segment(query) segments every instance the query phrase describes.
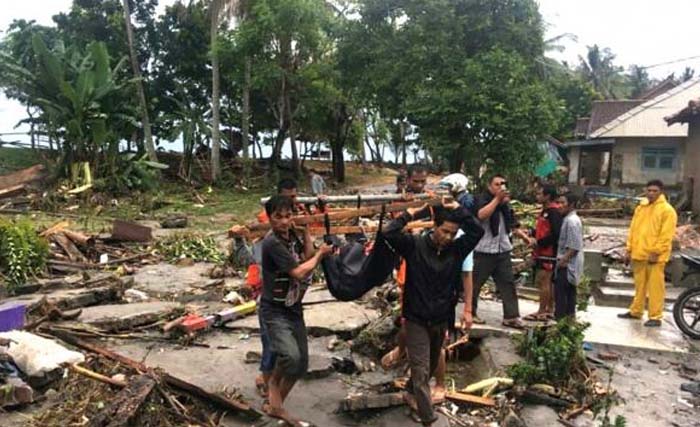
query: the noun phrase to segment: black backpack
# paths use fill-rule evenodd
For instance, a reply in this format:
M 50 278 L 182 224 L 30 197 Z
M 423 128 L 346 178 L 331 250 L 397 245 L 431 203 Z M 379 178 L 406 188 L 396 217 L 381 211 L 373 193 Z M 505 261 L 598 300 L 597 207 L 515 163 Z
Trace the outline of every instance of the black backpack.
M 366 253 L 366 238 L 356 238 L 342 246 L 337 254 L 327 256 L 321 262 L 328 289 L 335 298 L 341 301 L 348 301 L 357 300 L 374 287 L 382 285 L 391 274 L 397 263 L 398 256 L 385 239 L 381 232 L 384 215 L 384 207 L 381 214 L 374 244 L 370 251 Z M 325 218 L 326 235 L 325 239 L 327 243 L 333 243 L 338 241 L 330 236 L 330 222 L 327 214 Z

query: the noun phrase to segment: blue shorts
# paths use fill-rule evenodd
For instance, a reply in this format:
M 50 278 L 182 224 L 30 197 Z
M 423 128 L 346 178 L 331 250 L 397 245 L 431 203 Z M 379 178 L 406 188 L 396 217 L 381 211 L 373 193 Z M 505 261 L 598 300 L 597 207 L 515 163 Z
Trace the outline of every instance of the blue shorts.
M 271 348 L 270 340 L 265 324 L 262 320 L 260 312 L 262 310 L 258 310 L 262 348 L 262 353 L 260 365 L 260 371 L 263 373 L 270 373 L 274 370 L 276 361 L 276 357 Z

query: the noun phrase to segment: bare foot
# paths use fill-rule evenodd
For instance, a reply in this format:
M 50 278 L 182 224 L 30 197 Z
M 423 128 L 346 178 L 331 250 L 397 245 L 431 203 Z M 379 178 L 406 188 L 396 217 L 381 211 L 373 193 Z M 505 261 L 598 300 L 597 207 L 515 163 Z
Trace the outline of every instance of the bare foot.
M 255 381 L 256 389 L 260 397 L 265 398 L 269 397 L 268 396 L 268 389 L 267 384 L 264 379 L 262 375 L 260 375 L 256 377 Z
M 406 393 L 403 393 L 403 398 L 404 402 L 412 411 L 417 412 L 417 403 L 414 396 L 408 392 L 404 392 Z
M 266 401 L 263 405 L 262 409 L 265 414 L 272 418 L 278 419 L 283 421 L 287 424 L 296 427 L 303 427 L 307 424 L 291 416 L 284 408 L 280 407 L 274 407 L 267 402 Z
M 399 347 L 396 347 L 388 353 L 382 357 L 381 361 L 381 365 L 384 370 L 389 370 L 394 368 L 400 362 L 401 356 L 399 353 Z
M 431 394 L 432 402 L 435 404 L 440 404 L 445 402 L 446 396 L 446 390 L 444 386 L 437 386 L 437 385 L 431 390 Z

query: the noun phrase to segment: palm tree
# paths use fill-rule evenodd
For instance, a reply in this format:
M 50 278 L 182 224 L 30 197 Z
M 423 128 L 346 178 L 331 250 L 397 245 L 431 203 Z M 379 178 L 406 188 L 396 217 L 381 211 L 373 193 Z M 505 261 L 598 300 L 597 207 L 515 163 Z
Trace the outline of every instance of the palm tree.
M 613 62 L 616 56 L 607 48 L 600 49 L 598 45 L 588 46 L 588 52 L 585 59 L 579 56 L 580 63 L 579 70 L 582 74 L 585 80 L 591 83 L 597 91 L 603 95 L 606 99 L 616 99 L 624 94 L 620 92 L 623 85 L 622 67 L 615 66 Z
M 150 121 L 148 113 L 148 108 L 139 65 L 135 50 L 134 43 L 133 31 L 131 23 L 129 4 L 129 0 L 123 0 L 123 5 L 124 17 L 126 28 L 130 59 L 133 72 L 136 79 L 136 83 L 141 111 L 142 123 L 144 131 L 144 143 L 148 156 L 151 161 L 157 161 L 157 156 L 153 140 Z
M 244 0 L 210 0 L 210 33 L 211 55 L 212 77 L 212 109 L 211 136 L 212 140 L 211 155 L 211 177 L 212 181 L 218 180 L 221 174 L 220 153 L 221 142 L 220 141 L 220 74 L 219 59 L 217 49 L 218 29 L 220 22 L 221 16 L 235 17 L 239 18 L 243 16 L 247 2 Z M 247 153 L 247 132 L 243 132 L 244 136 L 244 153 Z

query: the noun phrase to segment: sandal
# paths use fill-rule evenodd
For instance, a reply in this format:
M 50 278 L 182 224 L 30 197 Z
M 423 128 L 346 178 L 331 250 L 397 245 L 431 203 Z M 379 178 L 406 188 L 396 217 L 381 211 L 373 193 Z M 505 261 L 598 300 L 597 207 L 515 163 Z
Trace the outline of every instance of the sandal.
M 476 315 L 473 315 L 473 316 L 472 320 L 473 324 L 484 324 L 487 322 L 483 319 L 482 319 Z
M 517 319 L 513 319 L 503 320 L 502 325 L 506 327 L 522 330 L 526 328 L 524 324 L 519 319 L 515 318 Z
M 543 313 L 535 312 L 537 313 L 532 313 L 523 317 L 523 320 L 530 321 L 540 321 L 545 319 L 543 318 L 546 318 L 547 313 Z

